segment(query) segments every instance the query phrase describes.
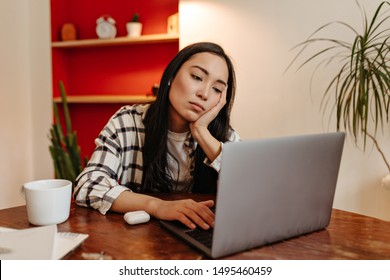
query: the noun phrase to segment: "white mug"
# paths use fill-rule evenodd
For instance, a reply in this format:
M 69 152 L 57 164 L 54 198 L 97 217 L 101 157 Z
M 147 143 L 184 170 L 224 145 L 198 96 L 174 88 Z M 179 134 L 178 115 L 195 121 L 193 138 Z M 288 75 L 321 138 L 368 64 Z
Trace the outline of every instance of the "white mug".
M 26 183 L 22 186 L 25 193 L 28 220 L 31 224 L 41 226 L 61 223 L 67 220 L 69 216 L 72 190 L 72 181 L 61 179 L 46 179 Z

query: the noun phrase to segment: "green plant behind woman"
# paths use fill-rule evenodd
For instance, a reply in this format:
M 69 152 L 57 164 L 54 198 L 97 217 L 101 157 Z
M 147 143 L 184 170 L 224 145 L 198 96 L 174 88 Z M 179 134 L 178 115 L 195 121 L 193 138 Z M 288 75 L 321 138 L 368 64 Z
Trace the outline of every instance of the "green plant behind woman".
M 338 69 L 331 79 L 323 95 L 323 106 L 330 105 L 336 112 L 337 119 L 336 123 L 338 131 L 343 127 L 357 143 L 359 137 L 363 136 L 364 148 L 366 144 L 366 138 L 371 139 L 382 157 L 390 173 L 390 163 L 386 158 L 376 139 L 377 130 L 388 129 L 390 113 L 390 2 L 384 1 L 380 3 L 371 19 L 368 19 L 364 10 L 356 1 L 361 10 L 363 21 L 363 29 L 360 33 L 350 25 L 341 21 L 331 22 L 320 27 L 306 40 L 295 47 L 300 49 L 298 53 L 288 68 L 296 63 L 297 59 L 308 52 L 308 48 L 313 45 L 319 46 L 326 43 L 326 46 L 315 52 L 299 64 L 299 69 L 311 62 L 317 61 L 316 71 L 322 66 L 326 67 L 335 63 Z M 339 28 L 345 28 L 353 33 L 353 40 L 349 42 L 331 37 L 320 37 L 319 33 L 323 30 L 335 25 Z
M 72 130 L 72 126 L 71 119 L 67 102 L 67 95 L 62 81 L 59 81 L 59 85 L 62 101 L 63 111 L 63 115 L 66 127 L 65 131 L 63 131 L 60 120 L 57 104 L 53 101 L 53 108 L 55 121 L 52 125 L 50 131 L 50 138 L 51 144 L 49 147 L 55 171 L 55 177 L 57 178 L 66 179 L 74 182 L 79 173 L 82 171 L 87 161 L 86 157 L 82 162 L 80 152 L 80 146 L 78 145 L 77 132 Z

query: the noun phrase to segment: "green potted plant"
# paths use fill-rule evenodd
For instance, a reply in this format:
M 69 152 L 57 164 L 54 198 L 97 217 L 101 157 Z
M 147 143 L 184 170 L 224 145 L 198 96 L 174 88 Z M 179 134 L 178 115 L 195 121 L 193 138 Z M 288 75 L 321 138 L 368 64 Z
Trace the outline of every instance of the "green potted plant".
M 59 81 L 59 86 L 62 100 L 63 110 L 63 117 L 65 121 L 66 129 L 63 131 L 60 120 L 57 104 L 53 101 L 53 108 L 55 121 L 50 130 L 50 138 L 51 144 L 49 148 L 53 162 L 56 178 L 67 179 L 74 182 L 79 173 L 82 171 L 87 162 L 87 157 L 82 162 L 80 154 L 80 148 L 78 144 L 76 131 L 72 131 L 72 125 L 67 100 L 66 92 L 62 81 Z
M 384 1 L 379 4 L 372 18 L 368 20 L 365 10 L 356 2 L 360 9 L 363 17 L 363 29 L 360 33 L 347 23 L 341 21 L 331 22 L 320 27 L 306 40 L 293 48 L 300 50 L 287 68 L 288 69 L 309 51 L 309 47 L 318 47 L 315 51 L 298 64 L 299 69 L 312 62 L 317 61 L 316 70 L 335 64 L 338 70 L 331 79 L 324 93 L 322 106 L 332 106 L 333 111 L 335 108 L 337 130 L 343 129 L 354 139 L 357 144 L 361 138 L 365 149 L 367 137 L 372 140 L 374 145 L 380 154 L 387 167 L 389 174 L 383 178 L 384 187 L 390 188 L 390 165 L 376 138 L 378 130 L 388 127 L 389 121 L 390 95 L 390 22 L 390 2 Z M 335 25 L 341 28 L 345 28 L 354 34 L 353 40 L 349 42 L 331 37 L 320 37 L 321 32 Z M 318 72 L 314 71 L 313 76 Z
M 126 27 L 128 35 L 128 37 L 138 37 L 141 35 L 142 31 L 142 24 L 143 23 L 139 22 L 139 17 L 140 17 L 138 13 L 134 13 L 130 21 L 126 23 Z

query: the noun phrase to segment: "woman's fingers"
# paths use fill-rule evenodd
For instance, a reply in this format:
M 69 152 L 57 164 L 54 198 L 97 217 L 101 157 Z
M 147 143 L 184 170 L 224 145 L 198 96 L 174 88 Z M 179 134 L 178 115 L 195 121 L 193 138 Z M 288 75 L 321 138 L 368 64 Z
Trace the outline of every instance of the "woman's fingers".
M 192 200 L 179 200 L 177 201 L 165 201 L 158 210 L 158 218 L 169 220 L 177 220 L 193 230 L 197 226 L 198 226 L 206 230 L 214 226 L 214 213 L 210 209 L 215 203 L 211 200 L 199 202 L 196 202 Z
M 196 224 L 195 224 L 184 214 L 182 214 L 178 216 L 177 219 L 179 221 L 189 228 L 191 229 L 195 229 L 196 228 Z
M 211 225 L 212 221 L 203 213 L 195 212 L 194 210 L 187 208 L 186 207 L 183 211 L 183 214 L 189 219 L 197 226 L 201 227 L 201 228 L 206 230 L 210 228 L 209 222 Z
M 211 108 L 204 114 L 197 119 L 194 123 L 190 123 L 190 128 L 194 125 L 207 127 L 216 117 L 224 106 L 225 106 L 226 102 L 226 91 L 224 91 L 221 95 L 221 96 L 218 102 L 215 106 Z
M 202 204 L 206 206 L 204 213 L 204 219 L 208 225 L 209 225 L 212 227 L 214 226 L 214 222 L 215 218 L 214 212 L 209 208 L 212 208 L 214 205 L 214 201 L 212 200 L 207 200 L 209 201 L 205 201 L 199 202 Z

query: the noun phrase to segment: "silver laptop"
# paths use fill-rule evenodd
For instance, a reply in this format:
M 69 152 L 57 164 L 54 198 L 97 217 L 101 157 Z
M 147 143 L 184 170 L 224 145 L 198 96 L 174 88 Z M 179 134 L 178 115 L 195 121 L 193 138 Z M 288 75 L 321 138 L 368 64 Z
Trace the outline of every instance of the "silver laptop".
M 162 225 L 201 250 L 212 258 L 217 258 L 315 231 L 323 229 L 329 224 L 345 136 L 344 133 L 324 133 L 326 134 L 305 135 L 227 143 L 223 147 L 222 163 L 218 183 L 215 212 L 215 222 L 213 231 L 190 230 L 178 222 L 161 221 Z M 212 239 L 208 242 L 202 239 L 202 235 L 212 234 Z M 201 235 L 200 241 L 193 239 L 193 235 Z

